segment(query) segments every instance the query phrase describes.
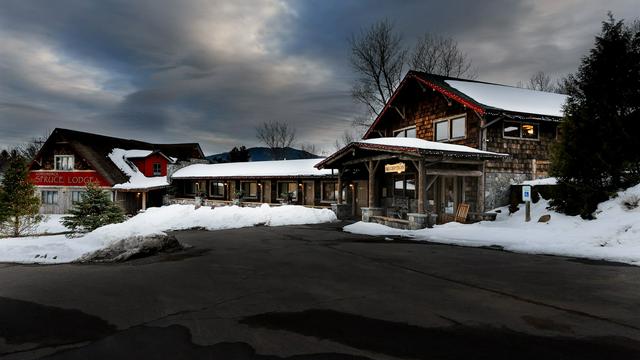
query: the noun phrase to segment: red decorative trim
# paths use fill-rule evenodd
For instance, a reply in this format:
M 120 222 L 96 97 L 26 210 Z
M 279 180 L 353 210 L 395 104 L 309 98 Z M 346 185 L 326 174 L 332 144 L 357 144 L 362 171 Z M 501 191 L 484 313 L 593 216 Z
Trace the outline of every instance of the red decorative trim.
M 417 76 L 414 77 L 419 81 L 424 84 L 446 96 L 460 103 L 465 106 L 470 108 L 477 112 L 481 115 L 484 115 L 485 109 L 477 105 L 466 100 L 450 91 L 447 90 L 442 87 L 432 83 Z

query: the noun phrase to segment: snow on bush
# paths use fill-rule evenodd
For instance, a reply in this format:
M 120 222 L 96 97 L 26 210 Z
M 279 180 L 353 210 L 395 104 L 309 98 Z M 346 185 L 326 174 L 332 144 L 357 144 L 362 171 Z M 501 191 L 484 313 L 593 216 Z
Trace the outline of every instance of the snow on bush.
M 302 206 L 287 206 L 271 207 L 264 204 L 257 208 L 232 206 L 218 207 L 214 208 L 204 207 L 197 209 L 192 205 L 173 205 L 149 209 L 145 212 L 137 215 L 122 223 L 107 225 L 99 228 L 78 238 L 67 238 L 63 235 L 0 239 L 0 262 L 43 263 L 61 263 L 73 261 L 88 253 L 103 249 L 127 239 L 145 237 L 164 236 L 166 231 L 200 228 L 209 230 L 232 229 L 259 225 L 274 226 L 321 223 L 335 221 L 335 215 L 331 210 L 307 208 Z
M 548 202 L 542 199 L 537 204 L 532 204 L 532 222 L 524 222 L 524 207 L 509 217 L 507 207 L 502 208 L 495 222 L 484 222 L 469 224 L 450 223 L 416 231 L 392 229 L 383 225 L 359 222 L 344 228 L 347 232 L 370 235 L 405 236 L 419 240 L 467 246 L 500 246 L 509 251 L 537 254 L 545 254 L 608 260 L 640 265 L 640 207 L 629 207 L 626 202 L 635 197 L 640 197 L 640 184 L 619 193 L 618 196 L 600 204 L 597 211 L 595 220 L 584 220 L 577 216 L 573 217 L 547 210 Z M 551 214 L 549 223 L 540 223 L 536 221 L 544 214 Z

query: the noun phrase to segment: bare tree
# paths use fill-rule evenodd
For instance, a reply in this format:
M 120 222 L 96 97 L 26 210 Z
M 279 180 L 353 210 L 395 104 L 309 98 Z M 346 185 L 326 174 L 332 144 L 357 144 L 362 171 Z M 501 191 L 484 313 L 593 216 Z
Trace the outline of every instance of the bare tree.
M 358 138 L 359 138 L 353 130 L 344 130 L 344 131 L 340 137 L 336 139 L 335 143 L 335 147 L 336 151 L 341 149 L 349 144 L 353 142 Z
M 351 64 L 353 68 L 360 76 L 353 88 L 352 95 L 356 101 L 366 105 L 372 115 L 378 115 L 395 90 L 401 79 L 402 73 L 405 66 L 406 49 L 402 44 L 402 37 L 394 31 L 393 25 L 388 19 L 373 24 L 370 28 L 362 30 L 358 36 L 352 36 L 350 43 L 352 51 L 351 58 Z
M 413 51 L 410 62 L 412 69 L 438 75 L 473 79 L 477 77 L 476 71 L 472 68 L 472 63 L 466 54 L 458 46 L 458 42 L 451 38 L 429 33 L 425 33 L 417 42 Z
M 294 142 L 296 137 L 296 132 L 294 128 L 289 127 L 288 123 L 279 121 L 266 121 L 256 128 L 256 137 L 268 147 L 269 147 L 275 160 L 280 160 L 284 159 L 286 152 L 286 148 L 291 146 Z
M 299 145 L 300 149 L 300 150 L 308 153 L 312 155 L 317 156 L 317 148 L 315 144 L 303 143 Z
M 526 88 L 533 90 L 544 91 L 554 92 L 556 89 L 555 85 L 552 82 L 551 77 L 542 71 L 538 71 L 531 76 L 528 83 L 526 84 Z

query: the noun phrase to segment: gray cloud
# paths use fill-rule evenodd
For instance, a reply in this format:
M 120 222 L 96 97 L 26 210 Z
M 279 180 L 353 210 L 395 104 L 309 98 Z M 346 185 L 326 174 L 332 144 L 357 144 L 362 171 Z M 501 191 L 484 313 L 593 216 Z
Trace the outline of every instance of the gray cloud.
M 224 151 L 236 145 L 257 145 L 253 129 L 263 120 L 284 120 L 295 124 L 301 141 L 329 150 L 335 139 L 362 110 L 350 99 L 350 86 L 354 76 L 348 64 L 348 36 L 382 17 L 391 19 L 409 44 L 426 31 L 453 36 L 474 61 L 481 79 L 512 84 L 539 70 L 558 76 L 574 71 L 581 57 L 591 45 L 608 9 L 619 17 L 632 18 L 640 16 L 635 0 L 608 1 L 606 5 L 576 1 L 460 1 L 443 2 L 407 1 L 314 1 L 308 2 L 269 0 L 238 2 L 195 0 L 189 2 L 164 0 L 132 1 L 117 0 L 99 1 L 71 0 L 53 2 L 18 0 L 4 2 L 0 16 L 0 74 L 0 147 L 11 146 L 58 126 L 162 142 L 199 141 L 207 152 Z

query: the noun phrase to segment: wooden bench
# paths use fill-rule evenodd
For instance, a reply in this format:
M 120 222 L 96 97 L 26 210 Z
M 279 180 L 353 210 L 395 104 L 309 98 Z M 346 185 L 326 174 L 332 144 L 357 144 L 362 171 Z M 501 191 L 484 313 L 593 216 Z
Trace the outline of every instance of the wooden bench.
M 388 226 L 395 228 L 404 229 L 409 229 L 409 222 L 408 220 L 390 217 L 384 216 L 371 216 L 370 218 L 371 222 L 372 222 Z

